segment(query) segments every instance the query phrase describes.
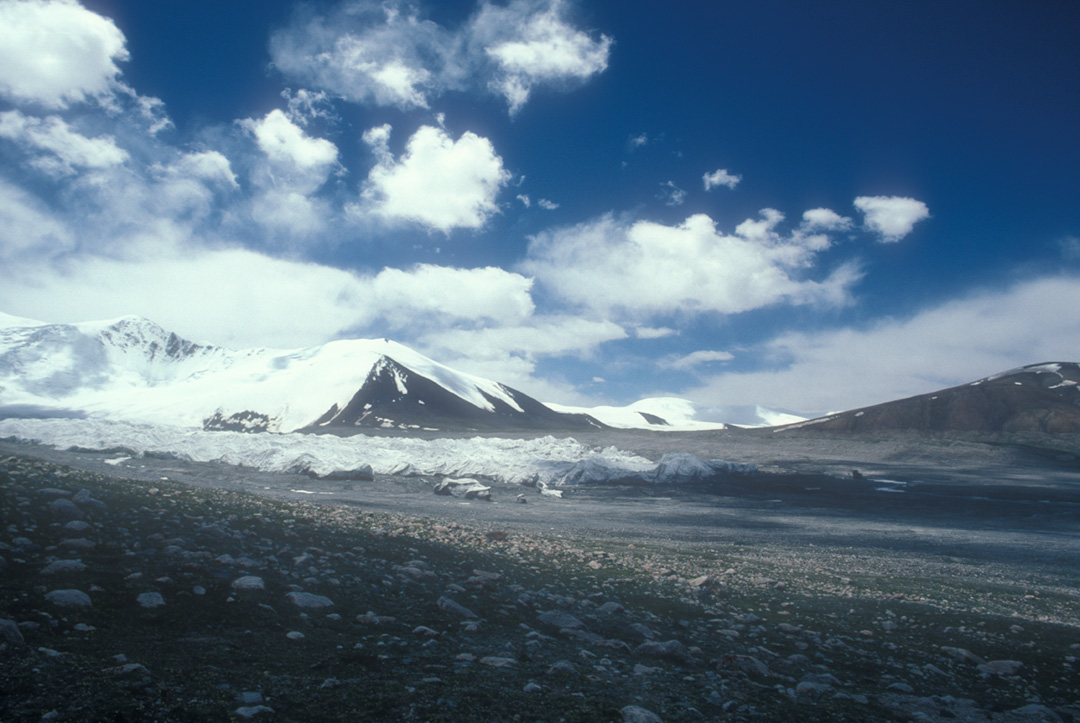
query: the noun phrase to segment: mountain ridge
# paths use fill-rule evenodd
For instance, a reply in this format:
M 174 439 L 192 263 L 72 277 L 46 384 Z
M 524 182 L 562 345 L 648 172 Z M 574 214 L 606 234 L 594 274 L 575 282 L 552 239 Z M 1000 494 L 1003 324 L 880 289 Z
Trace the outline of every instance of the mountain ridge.
M 947 432 L 1038 432 L 1051 434 L 1080 433 L 1080 362 L 1043 362 L 1018 367 L 968 383 L 902 399 L 850 410 L 795 424 L 777 428 L 777 431 L 800 430 L 843 432 L 911 431 L 928 433 Z
M 100 416 L 230 431 L 279 432 L 372 427 L 418 429 L 423 425 L 472 429 L 553 429 L 604 428 L 602 424 L 584 414 L 561 413 L 503 384 L 460 372 L 389 340 L 337 340 L 319 346 L 293 350 L 251 349 L 238 351 L 192 342 L 138 316 L 72 324 L 48 324 L 4 315 L 0 322 L 12 322 L 0 330 L 0 412 L 54 416 Z

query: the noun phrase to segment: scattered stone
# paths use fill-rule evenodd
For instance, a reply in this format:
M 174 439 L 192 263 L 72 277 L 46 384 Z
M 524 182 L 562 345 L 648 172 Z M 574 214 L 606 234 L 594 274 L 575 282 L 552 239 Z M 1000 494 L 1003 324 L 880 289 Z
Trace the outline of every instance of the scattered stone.
M 286 633 L 286 637 L 291 640 L 297 641 L 305 639 L 306 636 L 301 632 L 297 631 L 291 631 Z
M 528 693 L 538 693 L 543 691 L 542 687 L 534 682 L 529 682 L 523 687 L 523 692 Z
M 656 714 L 649 710 L 639 706 L 633 705 L 629 705 L 620 709 L 623 723 L 663 723 L 661 718 Z
M 692 658 L 682 643 L 676 640 L 669 640 L 665 642 L 648 641 L 638 646 L 633 650 L 633 654 L 639 656 L 660 658 L 674 660 L 680 662 L 691 662 Z
M 295 605 L 303 609 L 316 609 L 334 606 L 334 603 L 330 599 L 324 596 L 311 593 L 301 592 L 290 592 L 286 594 L 286 598 Z
M 243 718 L 252 718 L 261 714 L 273 714 L 275 710 L 265 705 L 258 705 L 254 706 L 243 706 L 233 711 L 234 715 Z
M 566 612 L 559 610 L 553 610 L 542 613 L 538 617 L 539 622 L 561 629 L 585 629 L 586 627 L 583 622 L 574 616 Z
M 165 600 L 161 594 L 156 592 L 141 593 L 137 598 L 137 602 L 142 608 L 151 609 L 163 606 L 165 605 Z
M 499 668 L 506 668 L 515 666 L 518 662 L 512 658 L 493 656 L 485 656 L 479 660 L 480 663 L 489 666 Z
M 92 607 L 92 602 L 89 596 L 85 593 L 79 590 L 73 589 L 65 589 L 48 592 L 45 597 L 48 601 L 60 607 Z
M 137 675 L 150 676 L 150 672 L 144 665 L 136 663 L 123 663 L 123 664 L 102 670 L 101 672 L 118 677 L 129 677 Z
M 977 666 L 977 670 L 986 677 L 995 676 L 1004 677 L 1008 677 L 1017 675 L 1023 667 L 1023 662 L 1012 660 L 994 660 Z
M 55 574 L 81 572 L 88 567 L 79 560 L 56 560 L 45 567 L 40 573 L 50 575 Z
M 491 497 L 491 488 L 480 484 L 477 480 L 467 478 L 461 479 L 446 478 L 435 485 L 434 491 L 435 495 L 446 495 L 466 499 L 480 499 L 490 501 Z
M 232 589 L 245 591 L 256 590 L 265 590 L 265 584 L 263 578 L 256 576 L 243 576 L 234 580 L 231 584 Z
M 960 662 L 976 665 L 982 665 L 987 661 L 965 649 L 961 648 L 942 646 L 941 649 L 942 652 Z
M 0 640 L 13 644 L 21 644 L 25 642 L 22 634 L 18 626 L 14 621 L 7 619 L 0 619 Z
M 560 660 L 550 666 L 545 673 L 548 675 L 576 675 L 578 672 L 577 667 L 571 662 L 567 660 Z
M 478 617 L 475 613 L 453 600 L 445 596 L 441 596 L 437 602 L 438 607 L 443 611 L 468 619 L 477 619 Z
M 48 504 L 49 511 L 55 516 L 70 520 L 80 520 L 84 518 L 84 513 L 75 503 L 68 499 L 64 498 L 59 498 Z

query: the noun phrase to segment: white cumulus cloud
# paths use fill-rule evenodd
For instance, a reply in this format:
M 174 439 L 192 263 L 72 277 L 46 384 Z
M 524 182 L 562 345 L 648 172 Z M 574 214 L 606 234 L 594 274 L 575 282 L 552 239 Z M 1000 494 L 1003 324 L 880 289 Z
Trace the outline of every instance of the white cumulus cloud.
M 458 27 L 445 27 L 425 18 L 414 7 L 398 0 L 351 0 L 326 13 L 300 14 L 288 27 L 272 36 L 270 47 L 275 67 L 289 78 L 353 102 L 410 109 L 430 107 L 431 100 L 449 90 L 481 90 L 505 97 L 512 114 L 518 111 L 538 86 L 564 87 L 578 84 L 606 69 L 611 39 L 602 35 L 595 37 L 573 26 L 567 18 L 567 4 L 561 0 L 515 0 L 503 6 L 483 2 L 476 13 Z
M 560 0 L 537 1 L 533 0 L 517 0 L 503 7 L 485 3 L 471 26 L 471 44 L 482 47 L 484 52 L 497 66 L 496 76 L 491 80 L 491 86 L 507 100 L 511 114 L 516 113 L 525 103 L 535 87 L 545 84 L 564 84 L 570 82 L 580 82 L 606 70 L 612 39 L 604 35 L 595 38 L 569 24 L 564 16 L 566 4 Z
M 96 170 L 123 164 L 129 158 L 128 153 L 119 147 L 111 136 L 87 137 L 72 129 L 68 123 L 58 116 L 49 116 L 43 119 L 24 115 L 19 110 L 0 113 L 0 136 L 16 142 L 34 154 L 32 165 L 51 175 L 71 175 L 78 169 Z
M 722 186 L 730 189 L 734 189 L 742 179 L 741 175 L 733 174 L 729 173 L 726 169 L 719 169 L 711 173 L 707 173 L 703 175 L 704 190 L 708 191 L 715 187 Z
M 812 252 L 797 242 L 780 238 L 772 229 L 783 215 L 767 209 L 765 220 L 742 223 L 734 236 L 718 232 L 712 219 L 700 213 L 675 226 L 643 221 L 628 223 L 609 215 L 580 225 L 532 236 L 527 257 L 520 267 L 563 302 L 605 316 L 620 315 L 636 318 L 666 313 L 710 313 L 733 314 L 779 303 L 802 304 L 811 303 L 840 304 L 846 302 L 850 286 L 861 276 L 853 265 L 841 266 L 823 280 L 801 279 L 792 272 L 805 265 Z
M 379 162 L 369 173 L 362 192 L 363 209 L 386 220 L 415 222 L 431 229 L 448 233 L 455 228 L 479 228 L 498 210 L 495 200 L 501 188 L 509 182 L 511 177 L 488 139 L 466 131 L 456 142 L 441 128 L 422 126 L 410 139 L 400 157 L 395 159 L 386 146 L 391 131 L 388 125 L 365 132 L 364 139 L 372 148 Z
M 854 201 L 855 207 L 864 214 L 864 223 L 866 228 L 880 235 L 880 240 L 885 243 L 898 241 L 910 233 L 917 222 L 930 217 L 927 204 L 912 198 L 900 197 L 873 196 L 875 197 L 857 197 Z
M 104 98 L 116 91 L 120 72 L 116 63 L 128 59 L 124 36 L 112 21 L 85 8 L 73 0 L 6 0 L 0 3 L 0 93 L 17 102 L 39 104 L 47 108 L 58 109 L 93 98 Z
M 274 109 L 261 119 L 244 119 L 239 122 L 242 127 L 252 133 L 259 147 L 272 162 L 287 168 L 293 168 L 303 173 L 313 173 L 324 178 L 337 161 L 338 151 L 335 145 L 328 140 L 310 137 L 280 109 Z
M 530 293 L 532 280 L 518 274 L 494 267 L 467 269 L 421 264 L 408 270 L 389 268 L 382 270 L 373 280 L 374 296 L 381 315 L 391 323 L 400 326 L 418 326 L 420 315 L 428 322 L 447 319 L 484 320 L 502 325 L 520 324 L 532 315 L 534 306 Z

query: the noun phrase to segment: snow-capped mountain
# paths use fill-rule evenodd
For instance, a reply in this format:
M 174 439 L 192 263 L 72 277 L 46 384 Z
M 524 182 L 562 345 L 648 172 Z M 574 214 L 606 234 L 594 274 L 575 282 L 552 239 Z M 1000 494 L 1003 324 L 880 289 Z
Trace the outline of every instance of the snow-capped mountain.
M 586 415 L 558 413 L 524 394 L 496 382 L 456 371 L 390 340 L 343 340 L 305 349 L 283 350 L 261 348 L 237 351 L 190 342 L 139 316 L 72 324 L 48 324 L 0 314 L 0 416 L 88 416 L 213 429 L 284 432 L 308 428 L 375 427 L 422 428 L 596 428 L 604 426 Z

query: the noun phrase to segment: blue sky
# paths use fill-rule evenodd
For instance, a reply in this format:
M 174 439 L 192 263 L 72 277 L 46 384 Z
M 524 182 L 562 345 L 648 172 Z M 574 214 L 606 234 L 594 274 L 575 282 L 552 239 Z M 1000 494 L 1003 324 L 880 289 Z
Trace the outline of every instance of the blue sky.
M 0 0 L 0 311 L 47 321 L 76 321 L 139 313 L 192 339 L 230 346 L 305 346 L 348 337 L 389 336 L 452 366 L 502 381 L 546 401 L 590 405 L 669 395 L 691 399 L 705 418 L 732 419 L 754 404 L 810 415 L 929 391 L 1027 363 L 1080 358 L 1080 45 L 1080 7 L 1073 2 L 709 2 L 661 8 L 654 3 L 538 0 L 503 2 L 189 2 Z

